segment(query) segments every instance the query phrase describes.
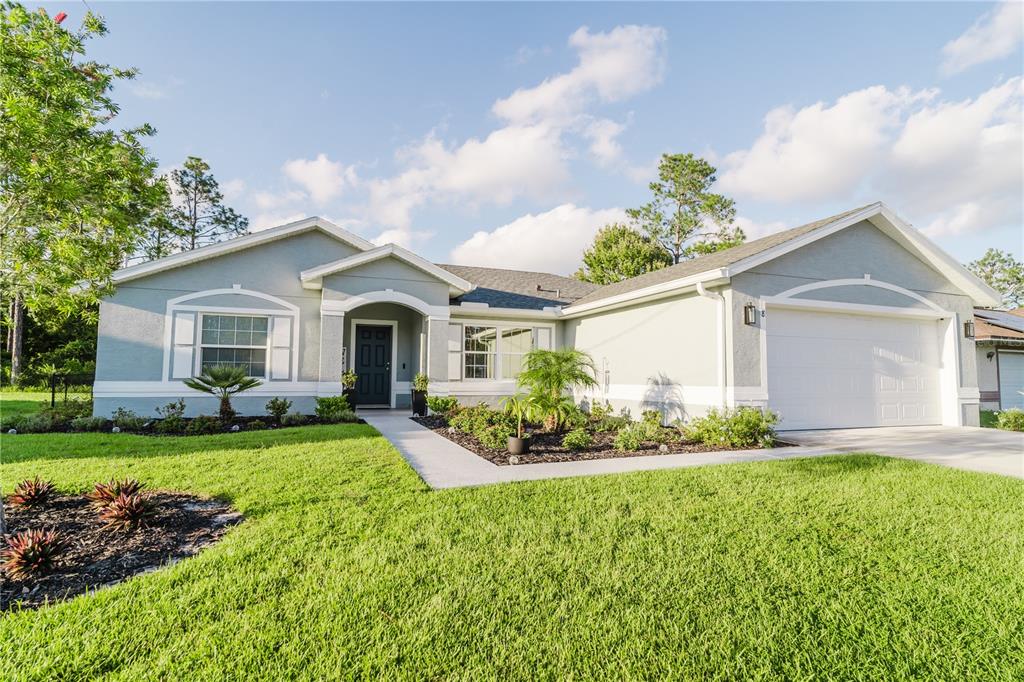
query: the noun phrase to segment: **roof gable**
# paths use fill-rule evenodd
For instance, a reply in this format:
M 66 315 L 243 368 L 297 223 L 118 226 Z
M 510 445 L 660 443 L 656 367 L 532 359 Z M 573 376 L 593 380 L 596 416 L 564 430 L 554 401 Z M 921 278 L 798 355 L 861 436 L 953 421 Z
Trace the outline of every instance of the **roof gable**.
M 174 254 L 152 261 L 120 269 L 113 274 L 112 281 L 117 284 L 133 280 L 205 260 L 236 252 L 306 232 L 316 230 L 351 246 L 361 252 L 374 248 L 372 243 L 322 218 L 316 216 L 209 245 L 189 251 Z
M 302 271 L 299 275 L 304 288 L 317 289 L 322 288 L 322 281 L 325 276 L 336 274 L 386 258 L 392 258 L 405 263 L 449 285 L 450 293 L 457 296 L 473 290 L 474 285 L 465 279 L 424 259 L 417 255 L 395 244 L 387 244 L 355 255 Z

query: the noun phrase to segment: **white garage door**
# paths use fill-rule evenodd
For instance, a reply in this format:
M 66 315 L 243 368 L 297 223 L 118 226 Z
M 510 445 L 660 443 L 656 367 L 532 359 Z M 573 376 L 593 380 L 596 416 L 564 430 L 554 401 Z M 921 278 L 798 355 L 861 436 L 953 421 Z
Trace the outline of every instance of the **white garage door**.
M 780 429 L 803 429 L 939 424 L 941 420 L 939 381 L 939 328 L 936 320 L 828 313 L 769 307 L 767 318 L 767 346 L 769 407 L 780 414 Z
M 1020 408 L 1024 409 L 1024 353 L 1000 351 L 998 357 L 1000 397 L 1000 409 Z

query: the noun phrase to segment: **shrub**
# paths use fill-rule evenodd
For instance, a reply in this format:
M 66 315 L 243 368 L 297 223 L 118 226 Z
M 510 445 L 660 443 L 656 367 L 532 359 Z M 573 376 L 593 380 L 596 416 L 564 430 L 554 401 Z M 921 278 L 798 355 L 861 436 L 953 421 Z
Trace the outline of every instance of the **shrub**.
M 146 420 L 139 416 L 134 412 L 119 406 L 112 416 L 112 421 L 114 425 L 124 431 L 138 431 L 142 430 Z
M 346 397 L 342 396 L 320 397 L 316 399 L 317 404 L 315 410 L 317 417 L 322 421 L 326 423 L 332 423 L 351 422 L 357 419 Z
M 352 368 L 343 372 L 340 378 L 340 381 L 344 389 L 354 389 L 358 381 L 358 375 Z
M 126 531 L 146 527 L 149 521 L 156 513 L 155 505 L 148 497 L 140 493 L 126 494 L 122 492 L 101 510 L 99 516 L 108 529 Z
M 59 422 L 63 423 L 79 417 L 90 416 L 93 410 L 93 401 L 73 398 L 66 401 L 57 403 L 53 406 L 45 405 L 40 413 L 45 414 L 51 418 L 54 422 Z
M 997 428 L 1005 430 L 1016 431 L 1024 431 L 1024 410 L 1017 408 L 1011 408 L 997 413 L 996 420 Z
M 484 428 L 475 434 L 477 438 L 484 446 L 494 449 L 504 449 L 507 445 L 507 439 L 515 432 L 507 426 L 502 424 L 494 424 Z
M 94 484 L 93 490 L 85 495 L 86 499 L 89 500 L 93 507 L 100 509 L 108 505 L 121 494 L 130 495 L 138 494 L 146 485 L 133 478 L 127 478 L 120 481 L 113 479 L 105 483 L 101 482 Z
M 570 411 L 568 406 L 576 407 L 571 399 L 565 398 L 565 393 L 574 388 L 588 388 L 596 385 L 594 364 L 592 358 L 585 352 L 575 349 L 551 350 L 534 350 L 524 356 L 523 369 L 518 378 L 519 385 L 528 389 L 536 417 L 542 420 L 547 430 L 555 430 L 566 423 L 565 419 Z
M 706 415 L 694 419 L 683 428 L 686 437 L 707 445 L 734 447 L 770 447 L 775 441 L 774 425 L 779 421 L 777 415 L 769 411 L 762 411 L 749 407 L 742 407 L 734 410 L 711 408 Z
M 613 415 L 613 408 L 610 402 L 606 400 L 603 405 L 595 401 L 591 405 L 589 414 L 591 421 L 599 422 L 605 418 Z
M 163 434 L 173 434 L 180 433 L 185 429 L 184 413 L 186 408 L 184 398 L 167 404 L 161 408 L 159 407 L 155 409 L 160 419 L 154 425 L 154 430 Z
M 593 439 L 590 433 L 583 428 L 576 428 L 565 435 L 562 441 L 563 447 L 573 451 L 580 451 L 589 448 L 593 443 Z
M 254 420 L 247 423 L 246 426 L 247 430 L 263 430 L 268 428 L 266 423 L 262 421 L 258 420 Z
M 594 430 L 598 432 L 616 432 L 627 426 L 631 423 L 627 417 L 621 416 L 608 415 L 601 418 L 594 426 Z
M 45 503 L 54 491 L 53 483 L 47 480 L 43 480 L 36 476 L 35 478 L 25 480 L 16 485 L 13 493 L 9 499 L 11 503 L 17 506 L 27 507 L 31 507 Z
M 412 384 L 412 390 L 417 391 L 425 392 L 428 390 L 429 380 L 428 376 L 423 373 L 417 373 L 414 377 Z
M 179 416 L 173 416 L 158 420 L 154 423 L 153 428 L 157 433 L 164 434 L 179 434 L 185 431 L 187 427 L 185 420 Z
M 11 579 L 20 579 L 29 578 L 44 573 L 52 568 L 60 554 L 66 548 L 66 543 L 61 534 L 52 530 L 33 529 L 16 534 L 8 540 L 7 546 L 0 555 L 5 572 Z
M 85 416 L 72 419 L 69 425 L 73 431 L 88 432 L 105 431 L 109 423 L 106 418 L 99 416 L 95 417 Z
M 459 408 L 459 403 L 457 398 L 453 396 L 427 396 L 427 404 L 431 413 L 441 415 L 450 418 Z
M 41 412 L 27 415 L 22 415 L 18 418 L 10 420 L 5 428 L 13 428 L 22 433 L 46 433 L 54 431 L 60 427 L 60 423 L 54 419 L 52 415 L 46 412 Z
M 283 426 L 300 426 L 305 424 L 308 420 L 306 416 L 296 412 L 292 412 L 285 415 L 281 418 L 280 423 Z
M 185 433 L 189 435 L 206 435 L 218 433 L 223 431 L 224 426 L 219 418 L 211 415 L 201 415 L 192 419 L 185 428 Z
M 261 380 L 247 376 L 245 368 L 237 365 L 215 365 L 206 367 L 200 376 L 186 379 L 182 382 L 189 388 L 214 395 L 220 399 L 219 414 L 220 418 L 227 423 L 235 416 L 235 412 L 231 405 L 230 396 L 256 387 L 262 384 Z
M 649 429 L 641 422 L 639 423 L 632 423 L 620 429 L 616 435 L 614 441 L 614 445 L 616 449 L 626 451 L 635 451 L 639 450 L 647 439 Z
M 458 430 L 475 437 L 485 446 L 495 448 L 502 448 L 506 446 L 507 438 L 516 432 L 516 423 L 514 417 L 506 413 L 491 409 L 486 404 L 481 404 L 460 410 L 451 420 L 451 425 Z
M 275 397 L 268 401 L 265 406 L 266 412 L 278 422 L 280 422 L 283 416 L 286 415 L 292 406 L 292 401 L 279 397 Z
M 643 424 L 655 427 L 660 428 L 662 424 L 662 414 L 657 410 L 644 410 L 641 414 L 641 421 Z

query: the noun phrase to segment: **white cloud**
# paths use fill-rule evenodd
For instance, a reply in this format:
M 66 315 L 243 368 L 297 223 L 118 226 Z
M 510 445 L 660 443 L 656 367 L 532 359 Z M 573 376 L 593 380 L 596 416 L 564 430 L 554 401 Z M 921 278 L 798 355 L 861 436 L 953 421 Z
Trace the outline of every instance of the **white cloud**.
M 129 87 L 133 94 L 143 99 L 154 100 L 159 100 L 166 99 L 169 95 L 166 89 L 156 84 L 148 82 L 133 82 Z
M 436 234 L 432 231 L 416 231 L 405 229 L 393 229 L 384 231 L 370 241 L 378 245 L 393 243 L 411 250 L 417 244 L 425 241 Z
M 274 210 L 290 204 L 298 203 L 307 197 L 303 192 L 296 190 L 287 190 L 280 192 L 260 191 L 253 194 L 252 199 L 259 210 L 264 211 Z
M 590 140 L 589 150 L 600 166 L 607 167 L 616 163 L 622 158 L 623 148 L 616 138 L 626 129 L 624 125 L 608 119 L 597 119 L 590 123 L 584 130 L 584 137 Z
M 570 275 L 580 266 L 582 253 L 592 241 L 597 231 L 607 223 L 625 220 L 625 212 L 619 208 L 595 210 L 567 203 L 543 213 L 526 215 L 491 231 L 480 231 L 453 249 L 450 256 L 452 263 L 493 267 L 532 270 Z
M 282 167 L 285 176 L 305 189 L 316 203 L 323 204 L 338 196 L 346 186 L 354 185 L 358 181 L 354 167 L 350 166 L 345 166 L 339 162 L 331 161 L 324 153 L 320 153 L 313 160 L 299 159 L 288 160 Z
M 1006 0 L 998 6 L 985 13 L 969 28 L 960 36 L 946 44 L 943 48 L 944 59 L 942 67 L 943 72 L 948 75 L 959 73 L 975 65 L 1009 56 L 1024 39 L 1024 5 L 1018 0 Z
M 785 229 L 790 226 L 785 223 L 780 221 L 764 222 L 759 222 L 744 216 L 736 216 L 734 220 L 736 226 L 742 229 L 746 237 L 747 241 L 752 241 Z
M 250 221 L 250 231 L 255 232 L 297 221 L 309 216 L 303 212 L 263 212 L 255 215 Z
M 570 121 L 595 99 L 605 102 L 615 102 L 645 91 L 660 83 L 664 74 L 666 31 L 659 27 L 629 25 L 617 27 L 606 33 L 591 33 L 587 27 L 581 27 L 569 37 L 569 45 L 578 51 L 579 64 L 570 71 L 547 79 L 535 87 L 516 90 L 512 95 L 495 103 L 492 110 L 498 117 L 513 123 L 528 123 L 542 121 Z
M 246 184 L 244 180 L 239 178 L 235 178 L 220 184 L 220 188 L 226 201 L 230 202 L 239 199 L 244 193 L 246 188 Z
M 932 96 L 929 92 L 912 94 L 906 89 L 891 91 L 883 86 L 875 86 L 843 95 L 831 107 L 822 102 L 796 110 L 789 106 L 774 109 L 766 115 L 764 131 L 749 149 L 728 154 L 723 160 L 719 186 L 725 192 L 755 198 L 780 202 L 842 198 L 850 194 L 885 153 L 887 144 L 900 121 L 901 111 L 913 101 Z

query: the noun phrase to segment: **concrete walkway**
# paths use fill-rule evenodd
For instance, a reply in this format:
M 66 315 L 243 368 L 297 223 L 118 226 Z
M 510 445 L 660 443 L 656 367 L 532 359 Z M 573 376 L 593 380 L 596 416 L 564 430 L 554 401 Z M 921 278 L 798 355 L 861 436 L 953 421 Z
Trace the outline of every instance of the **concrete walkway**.
M 789 441 L 812 447 L 827 447 L 834 452 L 870 452 L 932 463 L 967 470 L 1024 478 L 1024 433 L 1010 432 L 990 428 L 925 426 L 921 427 L 892 427 L 782 432 L 780 436 Z
M 497 466 L 411 420 L 409 410 L 383 410 L 361 409 L 359 415 L 391 442 L 427 484 L 433 488 L 451 488 L 521 481 L 678 468 L 703 465 L 776 460 L 834 454 L 837 450 L 832 447 L 788 447 L 769 450 L 730 451 L 695 454 L 677 454 L 508 466 Z

